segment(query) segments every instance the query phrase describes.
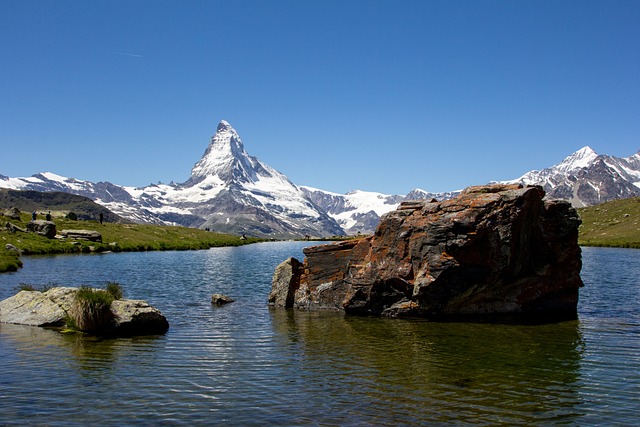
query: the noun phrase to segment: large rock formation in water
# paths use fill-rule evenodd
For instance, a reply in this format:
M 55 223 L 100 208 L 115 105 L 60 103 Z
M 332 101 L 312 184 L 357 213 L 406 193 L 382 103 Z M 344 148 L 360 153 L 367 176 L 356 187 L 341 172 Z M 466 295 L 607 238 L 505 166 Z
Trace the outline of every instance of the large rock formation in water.
M 306 248 L 303 264 L 290 257 L 276 269 L 269 301 L 274 306 L 310 309 L 337 309 L 356 314 L 392 316 L 413 316 L 440 319 L 530 315 L 541 321 L 576 317 L 579 287 L 583 286 L 580 276 L 581 251 L 577 241 L 580 218 L 568 202 L 543 199 L 545 193 L 540 186 L 504 185 L 468 187 L 456 198 L 440 202 L 414 201 L 401 204 L 398 209 L 383 216 L 374 235 L 366 238 Z

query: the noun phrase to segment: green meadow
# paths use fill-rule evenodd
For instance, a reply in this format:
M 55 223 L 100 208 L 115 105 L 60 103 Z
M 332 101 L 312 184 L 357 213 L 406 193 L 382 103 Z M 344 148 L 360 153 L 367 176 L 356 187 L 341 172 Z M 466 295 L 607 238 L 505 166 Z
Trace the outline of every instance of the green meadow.
M 86 221 L 71 220 L 62 216 L 54 216 L 52 220 L 56 223 L 57 231 L 78 229 L 98 231 L 102 236 L 102 243 L 79 240 L 51 239 L 29 232 L 25 233 L 18 231 L 12 232 L 4 226 L 8 222 L 25 229 L 30 220 L 30 215 L 22 212 L 20 221 L 10 220 L 5 217 L 0 217 L 0 272 L 14 271 L 22 265 L 18 254 L 5 248 L 9 243 L 26 255 L 96 253 L 108 251 L 117 252 L 171 250 L 196 250 L 224 246 L 239 246 L 264 240 L 250 237 L 243 239 L 239 236 L 210 232 L 198 229 L 175 226 L 166 226 L 143 224 L 100 223 L 92 220 Z

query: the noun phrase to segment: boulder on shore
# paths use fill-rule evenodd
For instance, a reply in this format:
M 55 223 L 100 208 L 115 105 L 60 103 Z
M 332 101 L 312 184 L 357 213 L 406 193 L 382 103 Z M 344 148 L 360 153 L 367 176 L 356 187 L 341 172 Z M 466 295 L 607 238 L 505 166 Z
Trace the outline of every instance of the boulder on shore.
M 20 219 L 20 211 L 18 208 L 14 207 L 10 207 L 10 208 L 5 210 L 2 214 L 4 216 L 10 219 L 19 221 Z
M 97 242 L 102 242 L 102 236 L 99 232 L 92 230 L 77 229 L 75 230 L 61 230 L 59 235 L 63 238 L 78 240 L 83 240 Z
M 577 317 L 578 290 L 583 284 L 580 276 L 581 264 L 581 250 L 577 243 L 578 229 L 581 221 L 576 211 L 568 202 L 542 199 L 545 194 L 541 187 L 498 184 L 466 188 L 457 198 L 441 202 L 413 201 L 401 204 L 398 209 L 383 216 L 374 235 L 366 238 L 306 248 L 304 261 L 298 270 L 289 259 L 276 269 L 269 301 L 274 306 L 307 309 L 334 309 L 356 314 L 396 317 L 405 316 L 447 320 L 484 319 L 508 316 L 531 317 L 537 321 L 547 321 Z
M 15 295 L 0 302 L 0 323 L 8 323 L 46 327 L 61 327 L 65 325 L 67 316 L 71 311 L 77 289 L 69 287 L 56 287 L 43 292 L 22 290 Z M 155 308 L 149 305 L 145 300 L 114 300 L 110 308 L 113 314 L 113 323 L 104 331 L 99 332 L 103 335 L 123 336 L 164 334 L 169 327 L 167 319 Z
M 56 225 L 54 222 L 45 220 L 35 220 L 30 222 L 26 226 L 27 230 L 46 237 L 52 239 L 56 236 Z

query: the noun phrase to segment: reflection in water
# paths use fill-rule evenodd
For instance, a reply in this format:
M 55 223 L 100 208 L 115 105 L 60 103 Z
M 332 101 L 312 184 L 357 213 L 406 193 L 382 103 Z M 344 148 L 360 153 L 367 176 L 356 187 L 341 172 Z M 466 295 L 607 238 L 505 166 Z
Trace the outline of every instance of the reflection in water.
M 372 405 L 392 419 L 416 422 L 481 422 L 492 423 L 501 420 L 510 424 L 569 421 L 575 421 L 580 416 L 576 408 L 581 403 L 577 388 L 584 344 L 576 321 L 550 325 L 528 326 L 448 323 L 347 317 L 331 312 L 300 312 L 273 310 L 271 314 L 275 332 L 296 347 L 298 368 L 303 376 L 300 381 L 315 383 L 317 387 L 331 390 L 333 396 L 342 396 L 345 404 L 356 401 L 369 412 Z M 351 407 L 345 411 L 351 416 L 359 410 Z M 325 372 L 326 366 L 332 367 L 330 376 Z

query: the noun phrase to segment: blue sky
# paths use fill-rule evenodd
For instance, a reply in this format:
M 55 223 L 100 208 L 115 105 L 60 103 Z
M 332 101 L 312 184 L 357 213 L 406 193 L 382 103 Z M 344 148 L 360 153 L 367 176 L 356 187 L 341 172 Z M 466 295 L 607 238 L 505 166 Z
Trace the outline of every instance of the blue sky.
M 415 188 L 438 192 L 518 177 L 528 171 L 550 166 L 587 144 L 599 153 L 626 157 L 640 150 L 640 1 L 607 0 L 603 1 L 427 1 L 239 0 L 229 1 L 140 1 L 0 0 L 0 175 L 26 176 L 45 171 L 92 181 L 110 181 L 119 185 L 142 186 L 154 182 L 184 182 L 205 150 L 219 120 L 228 120 L 239 133 L 249 153 L 288 176 L 294 183 L 342 193 L 357 189 L 402 195 Z

